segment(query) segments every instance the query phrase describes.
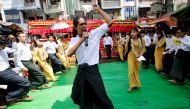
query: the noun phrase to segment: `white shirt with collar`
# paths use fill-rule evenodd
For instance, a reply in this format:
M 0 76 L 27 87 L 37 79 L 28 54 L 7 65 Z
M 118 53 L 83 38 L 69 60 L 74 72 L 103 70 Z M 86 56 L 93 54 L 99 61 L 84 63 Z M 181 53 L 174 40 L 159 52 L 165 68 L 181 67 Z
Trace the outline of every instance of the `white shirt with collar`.
M 17 45 L 17 51 L 14 55 L 14 59 L 15 57 L 14 62 L 18 63 L 16 65 L 16 67 L 24 68 L 24 66 L 21 61 L 28 61 L 32 59 L 32 54 L 30 48 L 30 44 L 19 42 Z
M 10 65 L 8 59 L 8 54 L 6 53 L 12 53 L 16 51 L 16 49 L 12 48 L 10 48 L 6 47 L 5 49 L 1 50 L 0 51 L 0 71 L 3 71 L 10 67 Z
M 154 33 L 153 38 L 153 43 L 155 43 L 155 45 L 158 41 L 158 37 L 157 33 Z
M 104 37 L 103 39 L 104 47 L 106 46 L 104 45 L 109 45 L 113 46 L 113 42 L 111 37 L 109 35 L 108 37 Z
M 47 41 L 46 44 L 45 42 L 43 46 L 48 54 L 55 54 L 56 52 L 57 47 L 58 49 L 58 44 L 57 44 L 54 42 Z
M 174 51 L 176 46 L 173 40 L 174 40 L 175 37 L 173 36 L 171 37 L 167 37 L 166 40 L 166 45 L 165 49 L 171 51 L 171 52 Z
M 147 46 L 148 48 L 151 44 L 151 39 L 149 35 L 145 35 L 144 38 L 146 48 Z
M 190 51 L 190 36 L 186 36 L 188 35 L 184 36 L 185 37 L 181 38 L 181 43 L 179 47 L 179 48 L 184 50 L 185 51 Z
M 18 59 L 22 61 L 28 61 L 32 59 L 32 54 L 30 48 L 30 44 L 19 42 L 17 45 L 18 52 L 17 50 L 18 55 Z
M 59 20 L 67 20 L 68 15 L 59 15 Z
M 109 29 L 107 24 L 105 23 L 103 24 L 99 27 L 93 30 L 89 33 L 88 44 L 88 46 L 85 46 L 85 41 L 80 45 L 76 52 L 76 54 L 77 60 L 79 65 L 84 63 L 88 63 L 88 65 L 94 65 L 99 63 L 99 53 L 100 39 L 108 30 Z M 80 39 L 81 38 L 77 35 L 76 37 L 71 40 L 69 47 L 70 48 L 76 44 Z

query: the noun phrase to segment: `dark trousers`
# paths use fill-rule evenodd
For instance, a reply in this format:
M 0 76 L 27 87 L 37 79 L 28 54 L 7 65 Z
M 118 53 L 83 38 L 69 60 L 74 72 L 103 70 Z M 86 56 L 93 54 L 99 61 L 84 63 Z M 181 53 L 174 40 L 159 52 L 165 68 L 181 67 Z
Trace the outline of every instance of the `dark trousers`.
M 164 56 L 163 63 L 163 74 L 164 72 L 167 76 L 168 75 L 172 67 L 174 59 L 174 52 L 173 52 L 169 54 L 165 54 Z
M 6 92 L 5 91 L 7 90 L 1 89 L 0 90 L 0 106 L 2 106 L 6 105 L 6 99 L 5 101 Z M 1 109 L 1 108 L 0 107 L 0 109 Z
M 23 65 L 28 69 L 29 76 L 29 80 L 31 84 L 31 89 L 36 89 L 44 84 L 47 84 L 48 83 L 47 80 L 43 74 L 41 70 L 40 72 L 40 70 L 31 60 L 29 61 L 22 61 Z
M 186 77 L 187 77 L 188 72 L 188 68 L 190 64 L 190 57 L 189 59 L 190 55 L 190 52 L 184 51 L 181 49 L 179 49 L 175 56 L 174 62 L 173 63 L 172 68 L 170 72 L 170 76 L 174 78 L 180 82 L 184 82 Z
M 109 59 L 111 59 L 111 45 L 105 45 L 106 51 L 108 58 Z
M 149 67 L 150 59 L 150 47 L 146 47 L 146 52 L 143 54 L 146 60 L 142 62 L 144 63 L 143 64 L 144 68 L 148 68 Z
M 30 86 L 30 82 L 26 79 L 20 76 L 15 72 L 9 68 L 3 71 L 0 71 L 0 84 L 4 84 L 9 86 L 7 87 L 6 92 L 6 102 L 11 102 L 16 100 L 24 96 L 26 96 L 29 91 Z
M 84 64 L 79 66 L 78 71 L 73 84 L 72 93 L 71 97 L 72 97 L 74 103 L 79 105 L 80 107 L 80 109 L 114 109 L 113 105 L 111 101 L 108 97 L 106 93 L 104 85 L 97 65 L 88 66 L 87 64 Z
M 151 45 L 150 48 L 150 60 L 151 64 L 155 64 L 155 59 L 154 54 L 156 45 Z
M 52 66 L 54 74 L 55 73 L 59 71 L 65 70 L 65 68 L 62 62 L 57 58 L 56 54 L 48 54 L 48 57 L 51 61 Z

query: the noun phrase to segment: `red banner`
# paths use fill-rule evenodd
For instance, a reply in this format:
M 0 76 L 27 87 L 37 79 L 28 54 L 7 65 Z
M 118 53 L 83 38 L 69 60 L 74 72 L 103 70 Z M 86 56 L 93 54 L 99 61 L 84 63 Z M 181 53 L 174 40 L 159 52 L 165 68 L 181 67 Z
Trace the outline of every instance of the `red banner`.
M 71 33 L 72 31 L 73 26 L 72 26 L 72 21 L 70 20 L 62 20 L 58 21 L 54 20 L 48 20 L 42 21 L 44 20 L 41 20 L 37 21 L 28 21 L 29 29 L 29 33 L 32 34 L 38 34 L 43 35 L 47 33 Z M 119 20 L 115 20 L 110 28 L 109 32 L 129 32 L 130 30 L 136 26 L 134 21 Z M 87 24 L 88 30 L 91 30 L 100 26 L 100 25 L 104 23 L 104 21 L 100 20 L 87 20 Z M 69 28 L 61 29 L 51 30 L 50 28 L 53 24 L 58 23 L 60 22 L 63 22 L 69 25 L 71 25 Z

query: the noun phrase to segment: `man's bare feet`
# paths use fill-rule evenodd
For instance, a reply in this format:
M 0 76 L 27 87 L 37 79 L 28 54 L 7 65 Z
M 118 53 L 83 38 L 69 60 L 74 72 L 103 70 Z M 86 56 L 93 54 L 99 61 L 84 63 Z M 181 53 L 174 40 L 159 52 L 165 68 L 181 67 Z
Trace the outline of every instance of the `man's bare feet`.
M 6 103 L 10 106 L 21 104 L 22 103 L 17 101 L 14 101 Z
M 25 96 L 20 99 L 16 101 L 23 102 L 29 102 L 33 100 L 34 99 L 30 96 Z
M 128 93 L 130 93 L 132 91 L 132 87 L 129 87 L 128 89 Z
M 167 80 L 170 82 L 174 84 L 176 84 L 177 83 L 175 79 L 171 80 Z
M 166 73 L 162 72 L 161 73 L 162 75 L 166 75 Z
M 1 104 L 0 109 L 7 109 L 7 105 L 2 105 Z
M 40 90 L 34 89 L 30 90 L 33 92 L 38 92 Z
M 45 88 L 49 88 L 51 87 L 47 84 L 45 84 L 41 87 Z

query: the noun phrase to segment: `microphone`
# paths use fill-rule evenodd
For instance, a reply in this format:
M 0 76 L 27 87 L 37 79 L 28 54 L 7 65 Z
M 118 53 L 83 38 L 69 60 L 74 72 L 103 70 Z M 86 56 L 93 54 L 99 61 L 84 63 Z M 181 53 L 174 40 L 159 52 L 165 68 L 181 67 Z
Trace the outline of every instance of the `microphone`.
M 88 37 L 86 37 L 85 40 L 85 45 L 87 48 L 88 44 Z M 82 32 L 87 32 L 86 28 L 82 30 L 84 31 Z

